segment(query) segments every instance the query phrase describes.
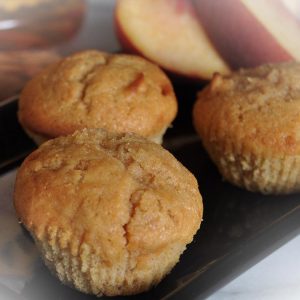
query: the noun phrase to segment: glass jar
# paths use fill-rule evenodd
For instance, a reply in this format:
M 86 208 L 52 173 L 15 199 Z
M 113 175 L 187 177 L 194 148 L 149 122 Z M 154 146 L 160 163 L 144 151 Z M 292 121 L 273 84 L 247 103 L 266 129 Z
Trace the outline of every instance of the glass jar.
M 81 0 L 20 0 L 0 0 L 0 50 L 11 50 L 43 48 L 56 45 L 69 39 L 77 32 L 80 27 L 84 11 L 84 2 Z
M 85 2 L 81 0 L 0 0 L 0 101 L 17 93 L 21 90 L 25 83 L 29 79 L 47 65 L 56 61 L 60 58 L 59 48 L 75 37 L 81 26 L 85 12 Z

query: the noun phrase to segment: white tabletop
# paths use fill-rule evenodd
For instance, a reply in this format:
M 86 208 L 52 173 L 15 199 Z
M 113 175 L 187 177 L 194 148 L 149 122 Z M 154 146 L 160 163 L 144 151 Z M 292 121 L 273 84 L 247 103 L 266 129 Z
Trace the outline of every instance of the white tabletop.
M 241 275 L 224 287 L 213 294 L 208 300 L 269 300 L 300 300 L 300 256 L 299 252 L 300 248 L 300 236 L 298 236 L 277 250 L 260 262 Z

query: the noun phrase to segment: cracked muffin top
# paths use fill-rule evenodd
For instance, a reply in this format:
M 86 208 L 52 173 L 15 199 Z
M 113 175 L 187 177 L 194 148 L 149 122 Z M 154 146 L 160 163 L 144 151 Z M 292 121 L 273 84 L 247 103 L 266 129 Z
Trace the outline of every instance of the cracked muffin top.
M 294 62 L 284 62 L 286 63 L 268 64 L 250 69 L 242 69 L 227 76 L 216 74 L 209 85 L 199 93 L 194 108 L 194 124 L 204 143 L 230 144 L 230 143 L 253 153 L 271 153 L 280 155 L 287 154 L 291 155 L 300 153 L 300 63 Z
M 110 131 L 122 133 L 131 132 L 147 137 L 155 136 L 163 131 L 175 118 L 177 111 L 177 103 L 173 88 L 168 78 L 159 67 L 138 56 L 119 54 L 110 54 L 93 50 L 89 50 L 74 54 L 49 67 L 28 82 L 20 96 L 18 117 L 21 124 L 27 130 L 45 137 L 51 138 L 72 133 L 76 130 L 86 128 L 103 128 Z
M 147 259 L 148 253 L 159 253 L 166 247 L 173 243 L 186 244 L 192 241 L 193 236 L 199 227 L 202 219 L 202 200 L 195 177 L 169 153 L 160 146 L 145 139 L 131 134 L 112 134 L 100 129 L 85 129 L 65 137 L 61 137 L 48 141 L 26 158 L 18 172 L 15 186 L 14 203 L 18 218 L 38 240 L 45 240 L 59 232 L 58 239 L 61 248 L 67 248 L 76 256 L 82 244 L 88 245 L 94 254 L 100 253 L 102 258 L 109 265 L 128 256 Z

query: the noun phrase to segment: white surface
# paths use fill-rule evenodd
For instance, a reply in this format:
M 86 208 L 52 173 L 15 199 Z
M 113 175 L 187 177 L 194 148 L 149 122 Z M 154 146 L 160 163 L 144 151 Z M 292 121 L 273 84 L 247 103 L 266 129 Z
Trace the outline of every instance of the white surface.
M 299 253 L 300 247 L 300 235 L 288 243 L 257 264 L 211 296 L 207 300 L 290 300 L 300 300 L 300 257 Z
M 93 9 L 88 9 L 85 17 L 80 31 L 75 39 L 67 44 L 67 49 L 72 49 L 71 53 L 77 50 L 90 49 L 97 49 L 102 51 L 117 52 L 120 48 L 119 43 L 115 34 L 114 21 L 114 16 L 113 18 L 114 10 L 115 0 L 86 0 L 87 5 L 91 4 L 92 5 L 96 3 L 99 4 Z
M 38 259 L 38 255 L 34 245 L 24 234 L 21 227 L 18 223 L 13 206 L 13 190 L 15 178 L 15 171 L 12 171 L 0 177 L 0 287 L 3 286 L 14 292 L 18 293 L 23 289 L 25 285 L 32 277 L 34 268 Z M 0 300 L 4 300 L 1 293 L 0 295 Z

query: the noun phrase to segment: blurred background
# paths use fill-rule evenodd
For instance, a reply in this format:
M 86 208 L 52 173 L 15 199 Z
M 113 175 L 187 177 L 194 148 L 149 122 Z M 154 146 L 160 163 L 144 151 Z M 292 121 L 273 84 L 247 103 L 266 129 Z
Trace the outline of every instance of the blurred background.
M 102 49 L 108 51 L 116 51 L 120 48 L 113 30 L 113 9 L 115 4 L 114 0 L 36 0 L 14 0 L 6 1 L 0 0 L 0 101 L 17 94 L 21 89 L 26 81 L 50 63 L 57 61 L 60 57 L 81 49 L 94 48 Z

